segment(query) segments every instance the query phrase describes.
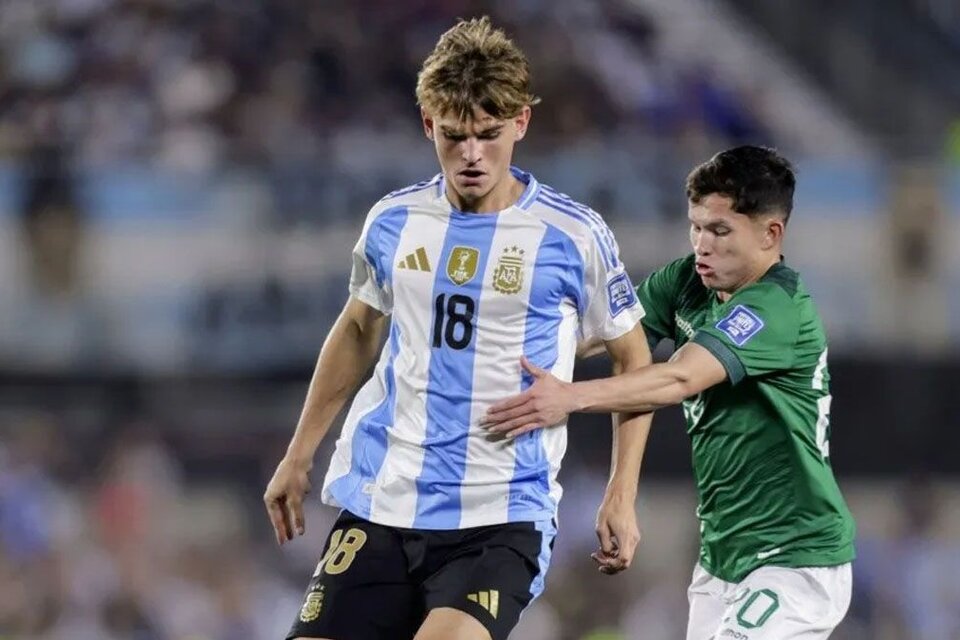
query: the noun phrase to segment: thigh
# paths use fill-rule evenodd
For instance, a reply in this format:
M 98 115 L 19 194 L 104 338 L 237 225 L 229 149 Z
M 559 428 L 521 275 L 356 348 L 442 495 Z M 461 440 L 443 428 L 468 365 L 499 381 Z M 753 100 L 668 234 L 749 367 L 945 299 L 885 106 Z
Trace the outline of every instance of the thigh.
M 730 583 L 726 583 L 708 573 L 698 564 L 694 570 L 690 585 L 687 592 L 689 607 L 686 640 L 712 640 L 728 606 L 725 599 L 726 591 L 734 586 Z
M 717 639 L 750 640 L 826 640 L 846 614 L 850 600 L 852 583 L 850 564 L 833 567 L 794 568 L 776 567 L 763 567 L 753 572 L 740 583 L 736 600 L 729 605 L 716 633 Z
M 493 640 L 505 640 L 517 622 L 523 610 L 543 589 L 543 581 L 549 561 L 556 530 L 553 523 L 510 523 L 473 531 L 467 530 L 454 551 L 446 554 L 443 562 L 423 584 L 428 613 L 445 608 L 465 613 L 481 623 Z M 483 634 L 463 637 L 483 639 Z
M 414 640 L 491 640 L 490 631 L 478 620 L 469 614 L 454 608 L 442 607 L 431 610 L 415 636 Z
M 407 563 L 400 537 L 394 530 L 343 512 L 334 525 L 324 547 L 323 553 L 309 583 L 302 607 L 287 637 L 326 638 L 332 640 L 408 640 L 412 638 L 424 615 L 423 600 L 417 587 L 408 577 Z

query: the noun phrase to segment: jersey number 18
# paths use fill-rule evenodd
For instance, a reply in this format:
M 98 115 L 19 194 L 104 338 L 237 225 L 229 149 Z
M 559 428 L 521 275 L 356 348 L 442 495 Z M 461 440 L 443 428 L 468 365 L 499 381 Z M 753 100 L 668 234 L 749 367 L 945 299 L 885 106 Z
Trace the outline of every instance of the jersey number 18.
M 453 294 L 448 297 L 444 293 L 436 296 L 434 309 L 433 348 L 440 348 L 444 342 L 453 349 L 460 350 L 465 349 L 471 342 L 474 330 L 473 321 L 476 304 L 472 298 L 461 294 Z

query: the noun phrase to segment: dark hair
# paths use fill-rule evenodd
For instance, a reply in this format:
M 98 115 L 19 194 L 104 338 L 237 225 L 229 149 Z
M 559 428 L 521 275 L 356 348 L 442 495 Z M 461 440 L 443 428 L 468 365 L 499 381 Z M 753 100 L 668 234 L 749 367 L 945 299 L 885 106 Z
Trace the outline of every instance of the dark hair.
M 735 212 L 751 216 L 768 213 L 781 213 L 788 219 L 793 207 L 793 197 L 796 181 L 792 164 L 772 149 L 756 146 L 739 146 L 719 153 L 693 170 L 686 179 L 686 194 L 689 201 L 696 204 L 712 193 L 731 198 L 733 202 L 732 208 Z

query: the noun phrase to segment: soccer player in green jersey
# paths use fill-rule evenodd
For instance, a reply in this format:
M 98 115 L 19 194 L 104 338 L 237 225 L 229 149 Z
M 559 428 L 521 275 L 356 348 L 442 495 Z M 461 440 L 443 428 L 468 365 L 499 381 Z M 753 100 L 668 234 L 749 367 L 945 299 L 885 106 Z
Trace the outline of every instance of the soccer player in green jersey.
M 555 424 L 571 412 L 647 412 L 681 402 L 691 440 L 701 534 L 700 556 L 688 593 L 690 605 L 687 640 L 734 639 L 775 640 L 827 638 L 846 613 L 851 595 L 851 562 L 854 557 L 854 523 L 835 480 L 829 458 L 830 397 L 826 339 L 818 312 L 798 273 L 785 264 L 781 251 L 785 229 L 792 209 L 795 178 L 790 163 L 771 149 L 743 146 L 721 152 L 689 174 L 686 187 L 693 253 L 656 271 L 638 286 L 637 293 L 647 313 L 641 324 L 651 345 L 669 337 L 677 348 L 669 361 L 606 379 L 565 384 L 523 360 L 522 366 L 538 380 L 526 392 L 493 406 L 486 417 L 489 430 L 514 435 Z M 602 569 L 607 558 L 595 556 Z

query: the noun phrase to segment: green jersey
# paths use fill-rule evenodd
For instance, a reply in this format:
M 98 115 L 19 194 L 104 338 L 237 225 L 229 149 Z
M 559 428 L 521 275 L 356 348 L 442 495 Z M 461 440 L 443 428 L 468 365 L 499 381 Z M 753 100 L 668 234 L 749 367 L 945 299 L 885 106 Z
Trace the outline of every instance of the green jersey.
M 829 462 L 829 379 L 825 333 L 814 304 L 796 272 L 781 263 L 771 268 L 760 281 L 739 290 L 725 303 L 701 282 L 692 255 L 671 263 L 648 277 L 636 290 L 646 312 L 642 323 L 652 345 L 667 337 L 674 340 L 677 348 L 692 340 L 708 350 L 724 365 L 729 379 L 683 402 L 688 432 L 692 441 L 693 466 L 698 490 L 701 537 L 700 563 L 713 576 L 737 583 L 758 566 L 773 565 L 793 567 L 838 565 L 854 559 L 854 522 L 837 485 Z

